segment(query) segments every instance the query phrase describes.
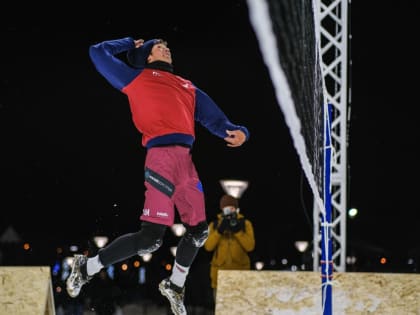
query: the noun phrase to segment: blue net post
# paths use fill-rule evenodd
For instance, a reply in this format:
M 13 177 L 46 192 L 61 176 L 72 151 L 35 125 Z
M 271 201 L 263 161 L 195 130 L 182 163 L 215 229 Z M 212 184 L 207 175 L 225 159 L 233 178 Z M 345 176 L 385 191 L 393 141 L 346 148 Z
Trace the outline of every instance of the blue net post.
M 321 263 L 322 291 L 322 303 L 323 315 L 332 315 L 332 288 L 331 281 L 333 277 L 332 245 L 331 225 L 332 221 L 331 204 L 331 188 L 330 184 L 331 172 L 331 132 L 330 132 L 332 117 L 332 105 L 328 104 L 324 115 L 325 119 L 324 120 L 325 146 L 324 148 L 325 152 L 324 157 L 325 161 L 324 174 L 324 194 L 325 214 L 323 217 L 321 239 L 322 248 Z

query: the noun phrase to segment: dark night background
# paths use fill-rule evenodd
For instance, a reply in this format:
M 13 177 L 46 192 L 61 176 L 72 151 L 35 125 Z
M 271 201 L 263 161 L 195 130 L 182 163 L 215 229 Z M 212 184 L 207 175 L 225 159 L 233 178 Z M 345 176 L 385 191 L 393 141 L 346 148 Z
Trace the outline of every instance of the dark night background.
M 189 79 L 211 96 L 233 122 L 247 126 L 252 136 L 243 147 L 232 149 L 198 125 L 197 140 L 193 149 L 193 156 L 205 190 L 209 221 L 218 213 L 218 201 L 223 192 L 218 180 L 224 178 L 247 179 L 251 183 L 240 201 L 241 211 L 254 223 L 256 243 L 253 259 L 294 257 L 298 254 L 293 244 L 296 239 L 312 240 L 312 197 L 282 114 L 275 98 L 268 72 L 262 60 L 244 1 L 197 2 L 143 4 L 133 7 L 116 5 L 93 10 L 76 7 L 25 8 L 31 13 L 24 17 L 20 10 L 0 11 L 0 32 L 2 44 L 0 55 L 0 234 L 11 224 L 25 241 L 33 243 L 31 263 L 49 264 L 47 249 L 55 256 L 55 247 L 84 242 L 98 233 L 112 237 L 137 230 L 143 202 L 143 172 L 144 150 L 140 145 L 140 137 L 132 123 L 125 95 L 112 88 L 95 70 L 88 56 L 88 46 L 100 41 L 128 36 L 143 38 L 161 37 L 168 40 L 177 73 Z M 347 222 L 348 247 L 372 260 L 369 270 L 385 270 L 376 261 L 380 255 L 390 255 L 388 271 L 406 271 L 405 260 L 411 254 L 419 256 L 418 154 L 419 134 L 417 122 L 418 56 L 412 42 L 418 37 L 416 21 L 407 17 L 417 10 L 397 2 L 381 3 L 380 7 L 355 1 L 351 6 L 351 106 L 348 136 L 348 206 L 360 209 L 358 217 Z

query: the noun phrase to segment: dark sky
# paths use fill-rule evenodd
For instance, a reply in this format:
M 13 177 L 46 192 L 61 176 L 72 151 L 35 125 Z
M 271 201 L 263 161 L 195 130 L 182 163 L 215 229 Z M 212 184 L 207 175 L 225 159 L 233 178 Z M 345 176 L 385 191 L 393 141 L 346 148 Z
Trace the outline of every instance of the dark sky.
M 249 179 L 250 185 L 240 201 L 241 210 L 254 224 L 257 243 L 256 256 L 280 256 L 295 253 L 293 242 L 299 239 L 312 240 L 312 197 L 272 88 L 268 72 L 262 60 L 244 1 L 196 2 L 171 4 L 152 3 L 134 8 L 120 7 L 105 7 L 95 11 L 77 7 L 49 8 L 34 8 L 36 13 L 24 18 L 19 10 L 1 11 L 0 32 L 3 45 L 0 54 L 0 175 L 0 233 L 11 224 L 25 240 L 36 240 L 57 245 L 82 241 L 100 232 L 112 236 L 137 230 L 143 201 L 143 176 L 144 150 L 140 145 L 140 136 L 132 124 L 126 97 L 108 84 L 95 70 L 88 56 L 89 45 L 100 41 L 128 36 L 147 38 L 161 37 L 167 39 L 172 51 L 176 73 L 189 79 L 211 96 L 233 122 L 247 126 L 251 133 L 250 141 L 240 148 L 227 148 L 224 142 L 198 126 L 193 156 L 205 190 L 209 221 L 218 213 L 218 201 L 223 192 L 218 181 L 223 178 Z M 351 104 L 349 128 L 348 207 L 358 207 L 359 216 L 347 224 L 347 243 L 358 248 L 373 248 L 404 258 L 409 251 L 419 247 L 418 163 L 416 146 L 420 143 L 417 124 L 418 56 L 413 44 L 419 26 L 407 16 L 415 11 L 396 2 L 378 7 L 354 2 L 352 6 L 351 83 Z

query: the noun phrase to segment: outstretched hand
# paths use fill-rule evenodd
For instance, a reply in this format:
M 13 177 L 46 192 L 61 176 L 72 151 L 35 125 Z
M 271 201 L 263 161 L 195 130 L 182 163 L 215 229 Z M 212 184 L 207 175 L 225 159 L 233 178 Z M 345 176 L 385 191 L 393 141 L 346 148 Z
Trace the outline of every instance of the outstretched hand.
M 226 130 L 226 133 L 229 135 L 223 139 L 229 144 L 226 144 L 230 147 L 236 147 L 240 146 L 245 142 L 246 138 L 246 136 L 244 132 L 240 130 Z
M 144 44 L 144 40 L 142 39 L 136 39 L 138 40 L 134 40 L 135 48 L 139 48 L 140 47 Z

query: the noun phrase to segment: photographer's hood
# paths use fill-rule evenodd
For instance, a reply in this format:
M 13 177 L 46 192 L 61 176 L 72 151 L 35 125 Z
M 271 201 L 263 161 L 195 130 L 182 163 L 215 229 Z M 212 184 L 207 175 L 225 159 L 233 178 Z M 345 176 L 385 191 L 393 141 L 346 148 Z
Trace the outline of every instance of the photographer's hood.
M 237 199 L 230 195 L 226 194 L 222 196 L 220 200 L 220 204 L 219 205 L 221 210 L 222 210 L 226 207 L 231 206 L 235 208 L 236 210 L 239 206 L 238 203 L 238 199 Z

